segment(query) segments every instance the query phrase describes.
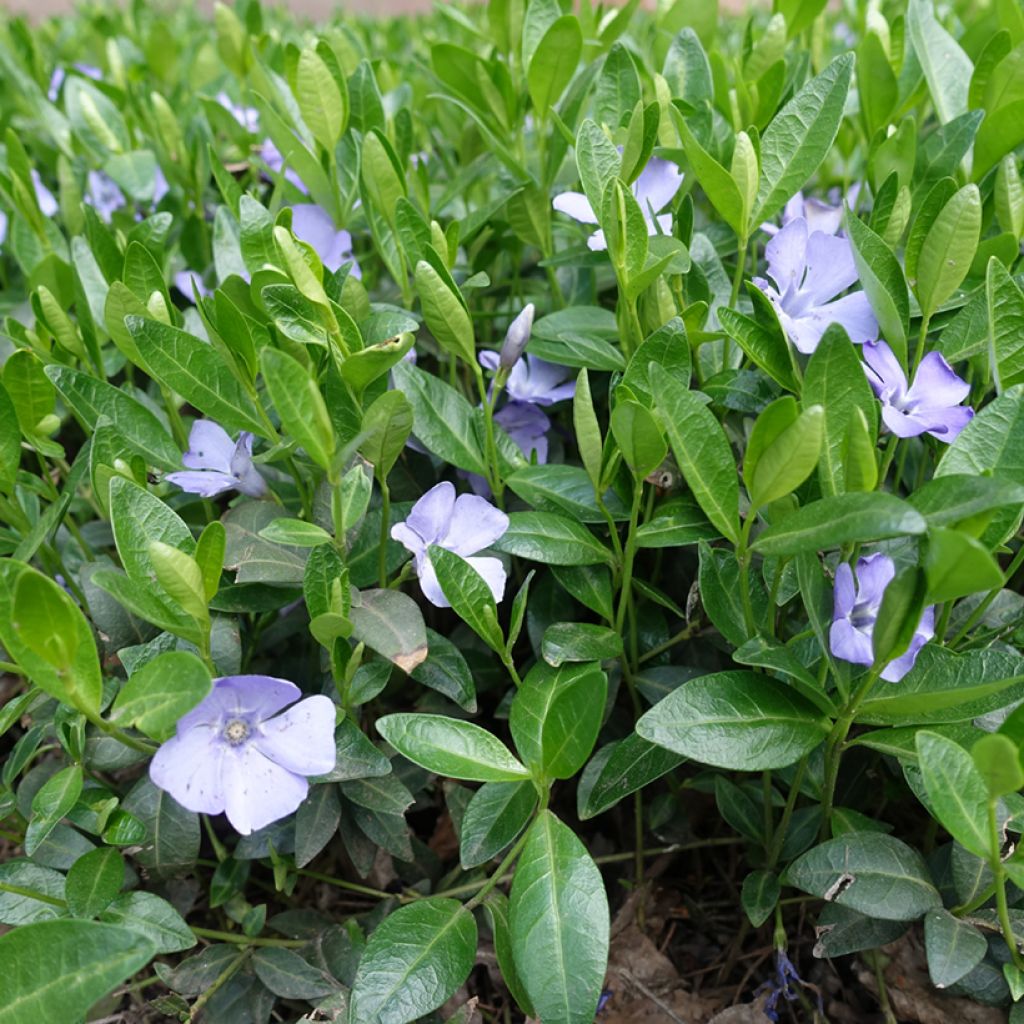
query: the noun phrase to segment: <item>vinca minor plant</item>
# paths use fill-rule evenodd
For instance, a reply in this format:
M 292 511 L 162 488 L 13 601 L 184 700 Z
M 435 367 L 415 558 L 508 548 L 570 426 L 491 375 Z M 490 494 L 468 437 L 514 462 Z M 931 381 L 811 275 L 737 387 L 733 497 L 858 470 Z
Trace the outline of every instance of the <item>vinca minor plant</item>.
M 960 1021 L 980 1003 L 1024 1022 L 1024 597 L 1024 263 L 1024 16 L 1017 1 L 777 0 L 742 14 L 703 0 L 610 6 L 542 0 L 437 5 L 430 14 L 374 19 L 341 14 L 316 24 L 252 0 L 200 10 L 135 2 L 86 5 L 62 20 L 0 22 L 0 1024 L 98 1020 L 426 1022 L 643 1020 L 688 998 L 693 1021 L 740 1001 L 763 1020 L 906 1019 L 916 998 Z M 637 956 L 664 973 L 657 991 L 634 970 Z M 935 987 L 907 991 L 908 961 Z

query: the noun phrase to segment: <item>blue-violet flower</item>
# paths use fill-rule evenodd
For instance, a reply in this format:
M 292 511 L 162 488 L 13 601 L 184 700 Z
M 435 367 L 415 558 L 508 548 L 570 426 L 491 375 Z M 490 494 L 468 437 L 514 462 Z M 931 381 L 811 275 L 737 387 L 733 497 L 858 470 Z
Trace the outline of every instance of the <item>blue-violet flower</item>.
M 254 465 L 252 457 L 253 434 L 242 430 L 236 443 L 220 425 L 210 420 L 201 419 L 194 422 L 189 437 L 189 451 L 184 454 L 182 460 L 187 470 L 167 474 L 166 479 L 188 492 L 209 498 L 233 489 L 255 498 L 261 497 L 267 492 L 266 483 Z

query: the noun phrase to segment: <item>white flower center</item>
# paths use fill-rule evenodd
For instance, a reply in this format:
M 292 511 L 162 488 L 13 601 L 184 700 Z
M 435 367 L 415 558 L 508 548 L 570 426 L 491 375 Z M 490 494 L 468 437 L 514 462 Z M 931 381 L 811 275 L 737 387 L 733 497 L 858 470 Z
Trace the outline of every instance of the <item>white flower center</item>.
M 243 743 L 248 737 L 250 733 L 250 728 L 248 723 L 241 719 L 232 719 L 228 721 L 223 730 L 223 736 L 231 746 L 237 746 Z

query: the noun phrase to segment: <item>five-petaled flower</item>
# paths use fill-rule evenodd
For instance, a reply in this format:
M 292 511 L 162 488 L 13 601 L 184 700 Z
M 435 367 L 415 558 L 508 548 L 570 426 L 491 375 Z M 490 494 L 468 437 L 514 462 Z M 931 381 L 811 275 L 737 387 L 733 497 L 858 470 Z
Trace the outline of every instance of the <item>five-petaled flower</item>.
M 863 346 L 864 366 L 868 379 L 882 405 L 882 419 L 888 429 L 898 437 L 912 437 L 927 432 L 940 441 L 951 443 L 974 415 L 972 407 L 960 405 L 969 394 L 970 386 L 956 374 L 940 352 L 930 352 L 924 356 L 910 386 L 900 364 L 888 344 L 878 341 Z
M 505 384 L 508 401 L 495 415 L 494 419 L 517 445 L 528 459 L 535 453 L 537 462 L 543 464 L 547 461 L 548 445 L 547 434 L 551 426 L 550 419 L 540 409 L 573 397 L 575 393 L 575 381 L 571 380 L 572 371 L 566 367 L 550 363 L 529 353 L 515 362 L 508 374 Z M 480 363 L 487 369 L 497 373 L 502 364 L 500 353 L 485 349 L 479 355 Z
M 212 691 L 177 723 L 176 735 L 161 746 L 154 756 L 149 769 L 151 780 L 188 810 L 208 814 L 226 813 L 230 824 L 244 836 L 294 812 L 309 792 L 307 777 L 331 772 L 336 760 L 334 703 L 322 694 L 297 701 L 303 694 L 292 682 L 261 675 L 237 675 L 215 679 Z
M 167 474 L 166 479 L 188 492 L 209 498 L 233 489 L 252 497 L 259 498 L 266 493 L 266 483 L 254 465 L 252 457 L 253 435 L 243 430 L 235 443 L 220 425 L 210 420 L 199 419 L 194 422 L 189 437 L 189 451 L 184 454 L 182 460 L 187 469 Z
M 392 526 L 391 536 L 413 554 L 421 588 L 426 598 L 437 607 L 451 607 L 444 594 L 429 556 L 429 546 L 434 545 L 460 555 L 486 582 L 496 601 L 500 602 L 504 594 L 506 572 L 500 559 L 492 556 L 477 556 L 478 552 L 496 542 L 508 529 L 509 521 L 505 514 L 480 496 L 465 494 L 457 496 L 452 482 L 444 481 L 434 486 L 416 502 L 405 521 Z
M 807 354 L 814 352 L 826 328 L 832 323 L 842 324 L 853 342 L 860 344 L 877 338 L 878 325 L 865 293 L 860 291 L 835 299 L 859 279 L 849 240 L 817 230 L 811 231 L 805 218 L 797 217 L 784 226 L 769 242 L 766 248 L 768 275 L 774 284 L 763 278 L 754 278 L 754 283 L 768 298 L 775 308 L 786 335 L 800 353 Z
M 844 562 L 837 567 L 835 579 L 833 620 L 830 631 L 830 647 L 834 656 L 854 664 L 869 665 L 874 663 L 873 634 L 885 590 L 896 574 L 893 560 L 882 552 L 858 559 L 856 571 Z M 923 611 L 907 652 L 887 664 L 880 674 L 881 679 L 897 683 L 911 670 L 920 650 L 934 635 L 934 606 L 930 606 Z
M 839 234 L 844 210 L 842 203 L 835 205 L 815 197 L 805 197 L 802 192 L 797 192 L 786 204 L 783 210 L 780 227 L 770 222 L 761 223 L 760 227 L 765 233 L 773 236 L 795 219 L 802 218 L 806 221 L 809 233 L 820 231 L 829 236 Z M 861 187 L 858 182 L 850 188 L 845 197 L 851 209 L 855 206 Z M 840 195 L 836 189 L 836 199 Z
M 649 235 L 672 234 L 672 217 L 670 213 L 658 215 L 677 193 L 683 181 L 683 174 L 674 163 L 655 157 L 650 160 L 631 187 L 640 207 L 647 225 Z M 552 207 L 582 223 L 597 224 L 599 219 L 587 197 L 582 193 L 570 191 L 555 196 Z M 604 231 L 599 229 L 588 238 L 588 248 L 596 251 L 608 249 Z

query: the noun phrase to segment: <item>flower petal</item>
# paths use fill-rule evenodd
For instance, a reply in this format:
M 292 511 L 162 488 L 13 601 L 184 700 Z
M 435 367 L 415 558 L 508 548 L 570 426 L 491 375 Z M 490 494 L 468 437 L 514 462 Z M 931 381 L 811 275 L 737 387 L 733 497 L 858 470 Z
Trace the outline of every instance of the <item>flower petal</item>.
M 900 438 L 906 438 L 918 436 L 930 429 L 930 421 L 914 413 L 907 413 L 900 410 L 891 405 L 883 404 L 881 412 L 883 422 L 890 432 Z
M 485 499 L 473 494 L 463 494 L 456 499 L 448 527 L 439 544 L 464 558 L 489 546 L 505 533 L 509 525 L 508 516 Z
M 210 814 L 219 814 L 224 810 L 225 800 L 222 779 L 223 758 L 227 748 L 211 727 L 200 725 L 176 736 L 162 744 L 153 757 L 149 767 L 150 780 L 157 786 L 168 793 L 182 806 L 191 811 Z
M 495 557 L 471 557 L 466 560 L 480 575 L 486 582 L 496 602 L 500 603 L 504 595 L 506 580 L 506 572 L 502 561 Z
M 238 482 L 233 475 L 212 470 L 199 470 L 197 471 L 180 471 L 164 475 L 164 479 L 176 485 L 186 492 L 196 494 L 202 497 L 211 498 L 238 487 Z
M 940 352 L 929 352 L 923 358 L 916 372 L 913 383 L 907 394 L 908 400 L 930 408 L 958 406 L 969 394 L 970 385 L 956 374 Z
M 768 273 L 783 296 L 791 289 L 796 290 L 802 281 L 806 267 L 807 229 L 806 222 L 801 218 L 797 218 L 781 229 L 768 243 L 765 251 L 768 267 Z
M 804 202 L 802 214 L 807 221 L 809 232 L 821 232 L 827 235 L 835 235 L 838 231 L 842 222 L 843 210 L 842 206 L 833 206 L 817 198 L 810 198 Z
M 941 427 L 931 426 L 927 432 L 936 439 L 945 443 L 952 443 L 967 424 L 974 416 L 974 410 L 969 407 L 959 406 L 954 408 L 941 411 Z
M 215 699 L 225 715 L 253 716 L 259 719 L 269 718 L 288 705 L 293 703 L 302 696 L 301 690 L 292 682 L 279 678 L 256 674 L 246 674 L 221 677 L 214 682 L 214 690 L 205 700 Z
M 254 465 L 252 458 L 253 436 L 249 431 L 243 431 L 240 435 L 231 460 L 231 467 L 232 473 L 238 482 L 237 487 L 241 493 L 258 498 L 263 496 L 267 489 L 265 481 Z
M 303 699 L 279 715 L 263 723 L 261 734 L 254 737 L 253 744 L 267 757 L 279 765 L 297 774 L 307 776 L 327 774 L 334 767 L 337 754 L 334 739 L 334 732 L 336 717 L 334 704 L 327 696 L 317 695 Z
M 876 342 L 867 342 L 863 345 L 862 354 L 867 367 L 869 380 L 878 395 L 888 388 L 900 396 L 906 395 L 907 381 L 903 370 L 890 347 L 886 342 L 880 340 Z
M 339 232 L 335 225 L 331 216 L 325 209 L 317 204 L 297 204 L 292 207 L 292 230 L 296 237 L 310 245 L 318 254 L 326 266 L 325 256 L 329 256 L 336 245 Z M 336 265 L 330 269 L 337 269 Z
M 492 372 L 496 372 L 500 363 L 500 356 L 499 352 L 492 350 L 481 350 L 478 354 L 478 359 L 482 367 Z
M 424 554 L 416 559 L 417 573 L 422 592 L 428 601 L 435 606 L 441 608 L 447 608 L 451 606 L 444 594 L 429 556 Z
M 405 521 L 408 528 L 414 531 L 425 544 L 440 543 L 446 532 L 452 519 L 456 498 L 455 488 L 450 481 L 442 481 L 426 492 L 414 505 Z
M 886 554 L 879 552 L 858 560 L 856 570 L 857 590 L 857 605 L 880 605 L 884 591 L 895 575 L 895 565 L 892 559 Z
M 819 338 L 830 323 L 837 323 L 844 327 L 853 344 L 861 344 L 878 339 L 878 324 L 865 293 L 858 291 L 827 304 L 812 308 L 807 316 L 816 322 L 819 328 Z
M 588 248 L 592 251 L 603 251 L 607 250 L 607 241 L 603 230 L 598 230 L 589 236 L 587 242 Z
M 934 635 L 934 605 L 924 609 L 921 620 L 908 649 L 903 655 L 887 664 L 880 674 L 881 679 L 891 682 L 899 682 L 912 668 L 921 649 Z
M 852 251 L 852 245 L 848 239 L 825 234 L 819 230 L 808 235 L 806 250 L 806 274 L 800 291 L 808 296 L 814 305 L 819 306 L 827 302 L 848 288 L 859 279 Z
M 235 443 L 224 429 L 213 420 L 199 419 L 193 423 L 189 437 L 189 451 L 183 455 L 183 464 L 190 469 L 206 469 L 219 471 L 231 475 L 231 460 L 235 450 Z
M 675 196 L 682 184 L 684 175 L 677 165 L 669 161 L 654 156 L 649 161 L 634 183 L 633 192 L 646 219 L 650 220 L 654 214 L 659 213 Z
M 852 612 L 856 598 L 856 587 L 852 568 L 845 562 L 841 562 L 837 567 L 835 575 L 834 596 L 834 607 L 833 618 L 837 619 L 847 616 Z
M 247 835 L 294 812 L 308 794 L 308 780 L 278 765 L 262 754 L 251 742 L 233 751 L 228 751 L 225 756 L 223 777 L 226 813 L 230 823 L 240 834 Z
M 872 639 L 869 635 L 855 628 L 847 618 L 842 618 L 833 622 L 830 628 L 829 640 L 830 650 L 835 657 L 854 664 L 870 665 L 873 661 Z
M 582 223 L 591 224 L 598 224 L 598 219 L 587 197 L 582 193 L 570 191 L 555 196 L 552 205 L 554 209 L 565 214 Z

